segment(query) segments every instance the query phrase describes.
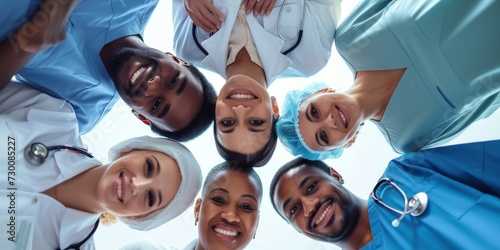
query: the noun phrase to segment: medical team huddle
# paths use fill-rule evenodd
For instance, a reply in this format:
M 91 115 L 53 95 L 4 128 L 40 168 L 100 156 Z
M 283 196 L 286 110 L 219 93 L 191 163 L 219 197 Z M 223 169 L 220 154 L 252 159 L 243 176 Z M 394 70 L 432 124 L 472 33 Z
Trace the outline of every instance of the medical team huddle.
M 270 184 L 270 200 L 277 213 L 300 234 L 347 249 L 497 249 L 500 245 L 500 140 L 443 146 L 477 120 L 487 118 L 500 107 L 500 2 L 493 0 L 463 1 L 439 0 L 406 1 L 402 0 L 363 0 L 340 22 L 341 0 L 171 0 L 174 52 L 164 52 L 148 46 L 143 41 L 144 30 L 159 0 L 114 1 L 110 0 L 16 0 L 1 5 L 0 134 L 8 142 L 0 158 L 6 170 L 0 171 L 0 217 L 8 229 L 0 234 L 0 249 L 95 249 L 93 235 L 99 224 L 111 224 L 119 220 L 135 230 L 147 231 L 167 223 L 189 209 L 193 209 L 199 236 L 183 249 L 194 250 L 245 249 L 257 233 L 264 185 L 254 168 L 268 165 L 279 140 L 290 153 L 290 161 L 279 166 Z M 402 155 L 390 162 L 369 197 L 359 197 L 344 187 L 342 175 L 322 160 L 341 157 L 343 150 L 352 146 L 364 124 L 369 121 L 375 123 L 393 149 Z M 93 130 L 120 98 L 129 106 L 133 114 L 157 135 L 130 138 L 109 149 L 109 163 L 102 163 L 87 152 L 81 136 Z M 355 78 L 352 86 L 343 92 L 334 91 L 332 83 L 308 83 L 306 78 L 314 75 L 326 66 L 334 44 Z M 203 176 L 200 164 L 183 142 L 193 141 L 213 124 L 215 147 L 224 160 Z M 284 77 L 303 78 L 304 88 L 287 93 L 281 107 L 267 89 L 276 79 Z M 168 249 L 157 242 L 140 238 L 120 249 Z M 198 68 L 214 72 L 227 81 L 218 92 Z

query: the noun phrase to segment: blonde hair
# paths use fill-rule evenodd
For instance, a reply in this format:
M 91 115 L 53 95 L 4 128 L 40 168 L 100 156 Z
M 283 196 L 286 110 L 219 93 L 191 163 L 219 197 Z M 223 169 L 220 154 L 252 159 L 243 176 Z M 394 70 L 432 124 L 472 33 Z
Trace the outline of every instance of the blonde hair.
M 105 212 L 100 215 L 100 223 L 103 225 L 108 226 L 113 224 L 117 222 L 118 218 L 116 215 L 109 213 Z

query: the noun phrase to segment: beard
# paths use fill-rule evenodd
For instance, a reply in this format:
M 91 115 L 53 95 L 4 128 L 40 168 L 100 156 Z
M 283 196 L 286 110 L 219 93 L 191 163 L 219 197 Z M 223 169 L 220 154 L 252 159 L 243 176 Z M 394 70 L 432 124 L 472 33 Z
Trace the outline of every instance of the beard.
M 318 233 L 310 234 L 312 237 L 320 241 L 334 243 L 344 240 L 350 236 L 356 227 L 359 220 L 360 214 L 360 207 L 356 199 L 353 198 L 349 192 L 345 192 L 348 196 L 339 195 L 340 199 L 336 199 L 333 197 L 328 197 L 328 199 L 334 198 L 334 202 L 337 202 L 342 212 L 342 218 L 339 223 L 339 227 L 333 228 L 331 232 L 327 234 L 322 233 Z M 307 228 L 311 232 L 313 232 L 311 228 Z M 310 220 L 309 225 L 313 224 Z M 311 220 L 314 218 L 311 216 Z

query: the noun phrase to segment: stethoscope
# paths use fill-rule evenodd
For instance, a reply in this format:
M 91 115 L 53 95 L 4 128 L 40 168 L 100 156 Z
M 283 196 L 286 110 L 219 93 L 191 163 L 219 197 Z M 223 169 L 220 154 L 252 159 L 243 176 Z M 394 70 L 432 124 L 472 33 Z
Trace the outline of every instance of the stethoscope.
M 300 43 L 302 39 L 305 16 L 305 12 L 306 8 L 307 7 L 303 6 L 300 29 L 298 33 L 298 37 L 296 43 L 288 49 L 281 54 L 286 55 L 294 50 Z M 196 33 L 196 26 L 193 22 L 192 27 L 192 34 L 194 41 L 197 46 L 205 55 L 209 54 L 204 48 L 200 42 L 198 41 Z M 277 32 L 279 37 L 283 40 L 285 40 L 281 33 L 279 24 L 281 20 L 282 12 L 287 0 L 284 0 L 280 8 L 277 21 L 278 25 L 277 26 Z M 211 37 L 214 33 L 210 32 L 209 36 Z M 213 0 L 211 0 L 211 3 L 213 3 Z
M 42 165 L 45 161 L 49 154 L 50 150 L 60 150 L 64 149 L 82 154 L 90 158 L 95 158 L 89 153 L 88 153 L 86 149 L 74 146 L 63 145 L 47 146 L 40 142 L 35 142 L 25 147 L 25 157 L 27 161 L 36 166 Z M 79 242 L 71 245 L 63 249 L 65 250 L 74 249 L 79 249 L 95 232 L 99 224 L 99 218 L 94 225 L 92 230 L 86 237 L 86 238 Z M 58 247 L 57 250 L 61 250 Z
M 398 185 L 394 183 L 391 179 L 387 178 L 381 178 L 378 182 L 374 188 L 371 194 L 370 194 L 374 201 L 388 209 L 401 215 L 391 223 L 393 227 L 399 227 L 400 222 L 407 213 L 414 217 L 422 215 L 425 211 L 427 207 L 428 203 L 428 197 L 426 193 L 420 192 L 414 195 L 408 200 L 406 195 Z M 381 199 L 376 193 L 377 189 L 384 184 L 389 184 L 398 190 L 404 199 L 404 210 L 400 211 L 391 207 L 384 203 Z
M 77 152 L 86 156 L 90 158 L 94 158 L 91 154 L 87 152 L 87 150 L 83 148 L 73 146 L 61 145 L 51 146 L 47 147 L 42 143 L 38 142 L 34 142 L 26 147 L 25 152 L 25 157 L 27 161 L 36 166 L 43 164 L 48 156 L 50 150 L 60 150 L 64 149 Z

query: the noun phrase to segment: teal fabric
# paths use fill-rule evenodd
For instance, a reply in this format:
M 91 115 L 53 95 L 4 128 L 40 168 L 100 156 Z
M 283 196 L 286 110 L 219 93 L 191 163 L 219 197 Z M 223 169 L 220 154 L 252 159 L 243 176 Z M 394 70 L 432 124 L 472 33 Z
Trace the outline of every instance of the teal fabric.
M 427 192 L 429 203 L 426 211 L 418 217 L 408 215 L 404 217 L 398 228 L 394 228 L 390 223 L 400 215 L 378 204 L 371 197 L 368 206 L 370 225 L 374 240 L 361 249 L 497 249 L 500 244 L 500 217 L 497 212 L 500 205 L 500 183 L 498 179 L 500 172 L 498 167 L 500 146 L 500 141 L 493 141 L 465 144 L 431 149 L 408 153 L 390 162 L 382 177 L 390 178 L 401 188 L 408 198 L 419 192 Z M 401 211 L 404 203 L 402 196 L 396 189 L 388 185 L 384 185 L 376 191 L 380 198 L 387 204 Z
M 381 121 L 375 123 L 396 152 L 403 153 L 438 146 L 452 139 L 473 122 L 488 116 L 500 106 L 499 94 L 500 86 L 500 30 L 497 25 L 500 21 L 500 1 L 489 0 L 481 1 L 451 0 L 385 1 L 366 0 L 361 2 L 338 28 L 336 35 L 336 45 L 339 52 L 348 64 L 353 73 L 365 70 L 382 70 L 407 68 L 392 97 Z
M 113 83 L 106 70 L 99 56 L 100 51 L 105 44 L 122 37 L 133 35 L 142 35 L 145 27 L 159 0 L 114 1 L 110 0 L 83 0 L 75 9 L 70 17 L 65 40 L 61 43 L 39 53 L 19 72 L 18 79 L 31 86 L 55 97 L 66 100 L 72 104 L 76 113 L 81 134 L 89 132 L 110 110 L 119 98 Z M 40 0 L 21 0 L 19 1 L 9 1 L 8 8 L 0 8 L 0 20 L 5 21 L 0 28 L 0 35 L 4 38 L 25 21 L 31 17 L 38 7 Z

